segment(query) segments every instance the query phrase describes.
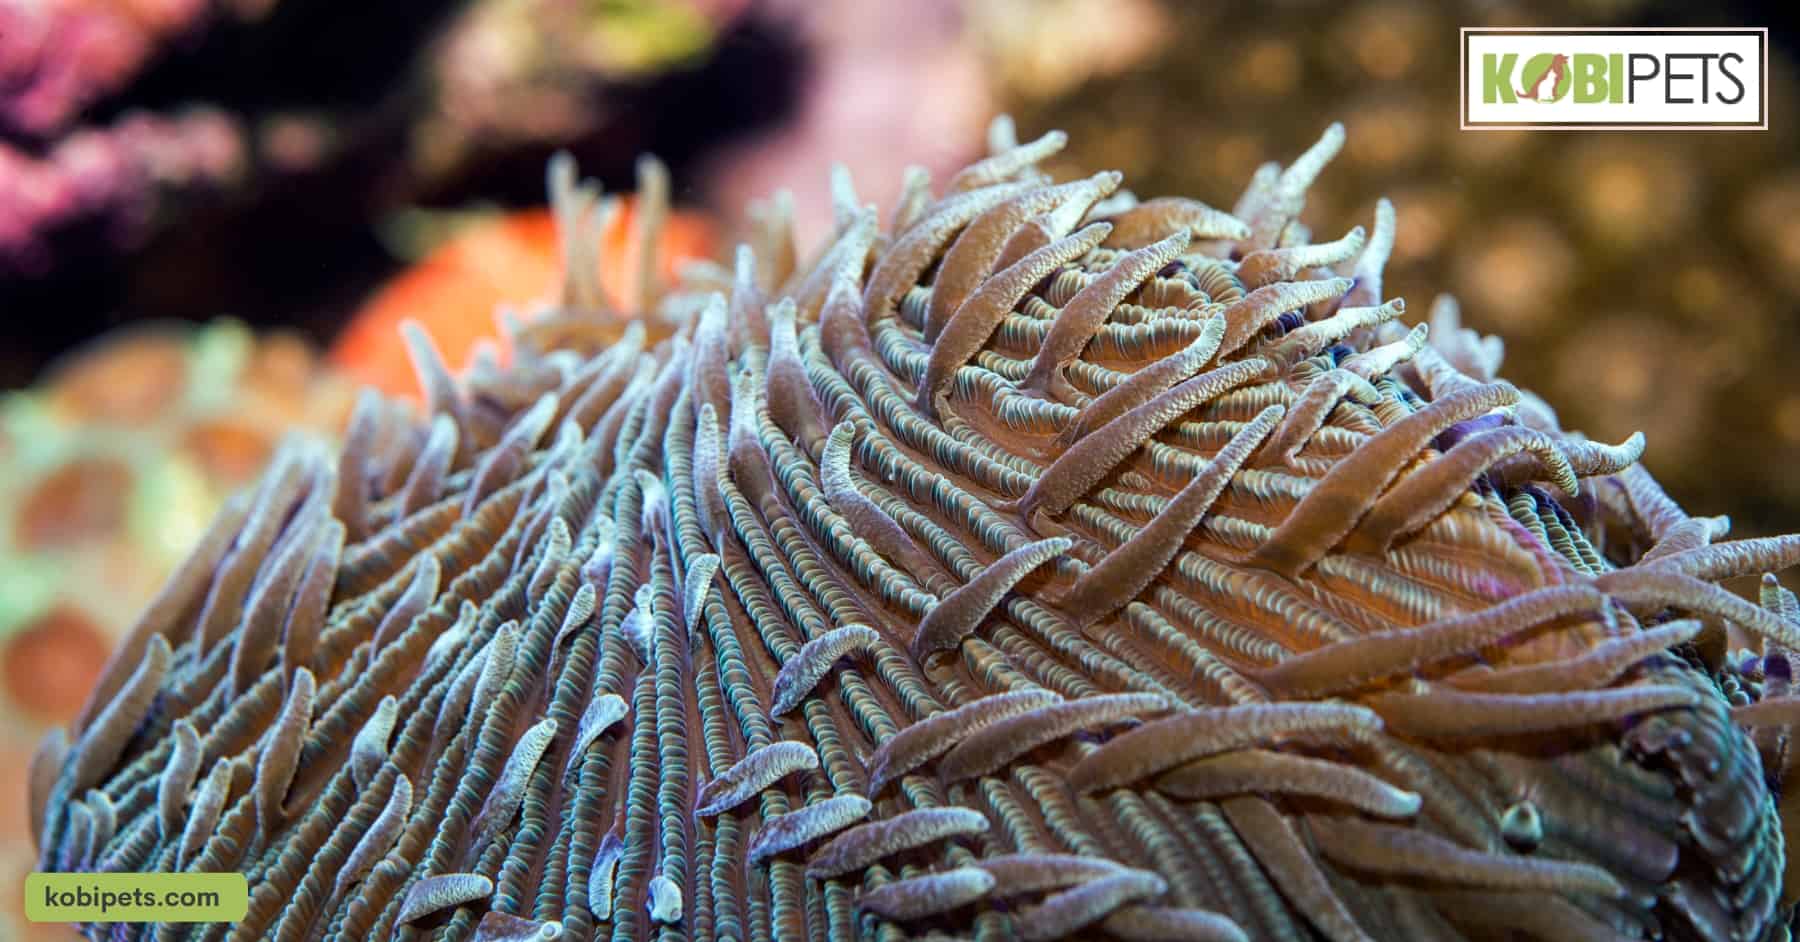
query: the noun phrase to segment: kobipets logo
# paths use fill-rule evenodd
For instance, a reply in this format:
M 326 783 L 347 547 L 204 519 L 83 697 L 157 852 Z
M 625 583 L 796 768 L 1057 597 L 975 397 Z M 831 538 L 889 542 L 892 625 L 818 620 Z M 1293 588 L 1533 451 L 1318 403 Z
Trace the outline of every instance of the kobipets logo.
M 1462 127 L 1466 129 L 1544 128 L 1548 129 L 1685 130 L 1767 129 L 1767 29 L 1462 29 Z

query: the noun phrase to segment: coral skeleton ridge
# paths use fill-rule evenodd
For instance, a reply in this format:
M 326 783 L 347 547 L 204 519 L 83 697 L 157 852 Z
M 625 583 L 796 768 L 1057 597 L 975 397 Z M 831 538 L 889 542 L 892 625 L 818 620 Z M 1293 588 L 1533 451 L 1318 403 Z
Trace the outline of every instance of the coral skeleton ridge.
M 795 245 L 783 200 L 759 207 L 731 265 L 693 264 L 667 285 L 647 258 L 624 311 L 609 310 L 589 265 L 605 204 L 559 160 L 551 183 L 572 277 L 555 308 L 506 322 L 509 363 L 487 352 L 456 376 L 420 328 L 406 331 L 428 415 L 365 393 L 340 451 L 290 442 L 257 486 L 230 503 L 127 638 L 72 729 L 46 738 L 32 766 L 32 819 L 46 869 L 103 871 L 243 871 L 251 883 L 250 915 L 238 925 L 87 925 L 91 939 L 837 939 L 904 937 L 1234 939 L 1781 939 L 1795 894 L 1779 807 L 1795 793 L 1791 684 L 1800 610 L 1771 574 L 1757 605 L 1720 585 L 1800 561 L 1800 537 L 1726 541 L 1724 519 L 1688 516 L 1643 470 L 1641 435 L 1614 446 L 1561 430 L 1548 404 L 1498 378 L 1500 345 L 1461 326 L 1448 300 L 1411 330 L 1381 283 L 1397 222 L 1385 202 L 1370 227 L 1314 244 L 1300 218 L 1308 186 L 1344 143 L 1337 125 L 1287 167 L 1265 166 L 1229 213 L 1186 198 L 1136 199 L 1113 173 L 1055 185 L 1037 167 L 1065 143 L 1059 132 L 1023 143 L 999 121 L 987 157 L 936 186 L 917 172 L 891 211 L 861 204 L 848 173 L 834 174 L 835 233 L 811 252 Z M 644 246 L 668 212 L 664 172 L 644 162 Z

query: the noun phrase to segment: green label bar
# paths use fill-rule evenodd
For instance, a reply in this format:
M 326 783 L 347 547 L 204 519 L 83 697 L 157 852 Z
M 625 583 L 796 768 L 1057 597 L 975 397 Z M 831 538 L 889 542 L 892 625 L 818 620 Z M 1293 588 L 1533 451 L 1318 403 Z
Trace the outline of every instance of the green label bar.
M 237 922 L 246 916 L 248 905 L 247 879 L 243 873 L 30 873 L 25 883 L 25 914 L 31 922 L 72 923 L 172 923 Z

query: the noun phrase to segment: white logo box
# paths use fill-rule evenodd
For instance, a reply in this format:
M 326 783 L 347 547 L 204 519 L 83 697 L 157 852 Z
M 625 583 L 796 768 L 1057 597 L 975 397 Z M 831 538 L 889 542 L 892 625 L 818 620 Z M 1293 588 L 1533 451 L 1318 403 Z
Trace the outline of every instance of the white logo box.
M 1461 31 L 1461 126 L 1465 129 L 1756 130 L 1768 128 L 1768 28 L 1611 28 L 1577 29 L 1464 27 Z M 1538 56 L 1567 56 L 1564 65 L 1572 74 L 1568 90 L 1559 98 L 1547 101 L 1518 97 L 1525 84 L 1526 64 Z M 1496 75 L 1511 86 L 1512 102 L 1503 92 L 1488 100 Z

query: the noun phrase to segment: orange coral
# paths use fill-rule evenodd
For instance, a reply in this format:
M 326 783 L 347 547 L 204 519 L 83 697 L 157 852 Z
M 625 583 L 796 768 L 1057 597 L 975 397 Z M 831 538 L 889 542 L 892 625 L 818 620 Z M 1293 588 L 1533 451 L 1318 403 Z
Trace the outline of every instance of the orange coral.
M 542 298 L 555 287 L 561 269 L 556 223 L 548 208 L 516 212 L 468 226 L 415 265 L 383 285 L 357 312 L 331 349 L 330 360 L 352 377 L 392 395 L 417 398 L 417 387 L 397 325 L 405 318 L 421 319 L 449 363 L 464 364 L 480 340 L 495 337 L 494 315 L 499 306 L 519 306 Z M 639 251 L 634 238 L 635 200 L 626 200 L 601 236 L 599 271 L 609 299 L 615 306 L 626 302 L 615 287 L 629 283 L 628 273 L 638 270 Z M 658 249 L 662 279 L 672 279 L 682 260 L 711 257 L 716 237 L 711 223 L 698 213 L 673 213 L 665 224 Z

